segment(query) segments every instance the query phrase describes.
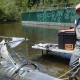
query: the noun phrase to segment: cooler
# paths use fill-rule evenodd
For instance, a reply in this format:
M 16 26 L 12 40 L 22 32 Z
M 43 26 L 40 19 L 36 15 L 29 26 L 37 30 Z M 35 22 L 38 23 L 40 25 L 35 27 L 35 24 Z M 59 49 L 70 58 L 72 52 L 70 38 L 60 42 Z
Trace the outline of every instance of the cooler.
M 58 35 L 58 41 L 59 47 L 60 49 L 73 50 L 75 46 L 76 40 L 76 35 L 75 31 L 69 32 L 71 31 L 67 32 L 59 32 Z

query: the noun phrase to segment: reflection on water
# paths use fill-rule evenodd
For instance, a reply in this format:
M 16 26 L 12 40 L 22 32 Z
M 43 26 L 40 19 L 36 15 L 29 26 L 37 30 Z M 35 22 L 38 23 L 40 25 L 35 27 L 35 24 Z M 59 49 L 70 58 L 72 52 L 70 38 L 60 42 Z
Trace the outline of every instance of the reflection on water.
M 30 47 L 33 45 L 39 43 L 51 43 L 49 42 L 54 43 L 58 43 L 58 34 L 57 36 L 58 32 L 58 28 L 46 28 L 34 27 L 26 26 L 22 26 L 21 23 L 13 23 L 9 24 L 0 24 L 0 36 L 12 36 L 21 37 L 25 37 L 29 38 L 29 41 L 27 42 L 28 46 L 28 58 L 37 62 L 41 64 L 45 67 L 46 71 L 45 72 L 53 76 L 57 77 L 59 76 L 68 70 L 69 66 L 68 65 L 69 61 L 65 59 L 63 59 L 50 55 L 43 55 L 45 56 L 41 57 L 41 51 L 39 50 L 35 50 Z M 21 54 L 24 55 L 26 54 Z
M 0 35 L 5 36 L 13 36 L 20 37 L 24 36 L 22 31 L 22 27 L 21 23 L 12 23 L 8 24 L 0 24 Z
M 26 33 L 28 33 L 28 37 L 34 41 L 35 42 L 37 43 L 42 42 L 42 43 L 49 42 L 55 42 L 53 41 L 57 42 L 57 29 L 51 29 L 47 28 L 33 27 L 29 27 L 23 26 L 23 31 Z M 36 40 L 37 41 L 35 41 L 35 40 Z

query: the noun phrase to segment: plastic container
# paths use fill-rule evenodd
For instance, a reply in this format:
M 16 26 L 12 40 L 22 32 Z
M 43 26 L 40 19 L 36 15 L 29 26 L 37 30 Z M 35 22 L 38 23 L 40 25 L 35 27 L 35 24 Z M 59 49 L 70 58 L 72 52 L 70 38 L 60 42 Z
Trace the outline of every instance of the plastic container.
M 68 31 L 70 32 L 59 32 L 58 35 L 58 42 L 59 46 L 58 46 L 60 49 L 73 50 L 75 46 L 76 40 L 76 35 L 75 31 L 70 31 L 72 32 Z

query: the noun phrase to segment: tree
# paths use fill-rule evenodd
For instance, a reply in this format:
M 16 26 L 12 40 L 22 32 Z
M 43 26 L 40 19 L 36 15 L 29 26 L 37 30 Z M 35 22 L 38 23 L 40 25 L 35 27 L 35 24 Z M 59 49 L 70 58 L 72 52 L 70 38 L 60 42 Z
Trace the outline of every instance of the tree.
M 31 7 L 37 4 L 37 7 L 39 5 L 40 1 L 41 0 L 28 0 L 28 6 L 31 10 Z

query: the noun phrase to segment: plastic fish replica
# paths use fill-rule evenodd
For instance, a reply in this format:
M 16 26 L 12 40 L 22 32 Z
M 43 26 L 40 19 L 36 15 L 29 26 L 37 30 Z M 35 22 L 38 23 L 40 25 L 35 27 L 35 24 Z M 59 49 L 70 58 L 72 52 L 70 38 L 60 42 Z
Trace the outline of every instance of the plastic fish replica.
M 41 72 L 40 71 L 37 66 L 38 65 L 32 62 L 27 61 L 29 60 L 24 60 L 19 57 L 15 52 L 11 52 L 11 54 L 8 50 L 7 46 L 8 44 L 11 48 L 11 50 L 14 46 L 15 47 L 23 41 L 26 40 L 22 38 L 20 39 L 13 38 L 12 41 L 6 42 L 5 42 L 4 38 L 0 44 L 0 48 L 1 62 L 0 63 L 3 69 L 1 70 L 3 70 L 3 74 L 15 80 L 61 80 L 63 79 L 59 79 L 49 75 L 45 73 Z

